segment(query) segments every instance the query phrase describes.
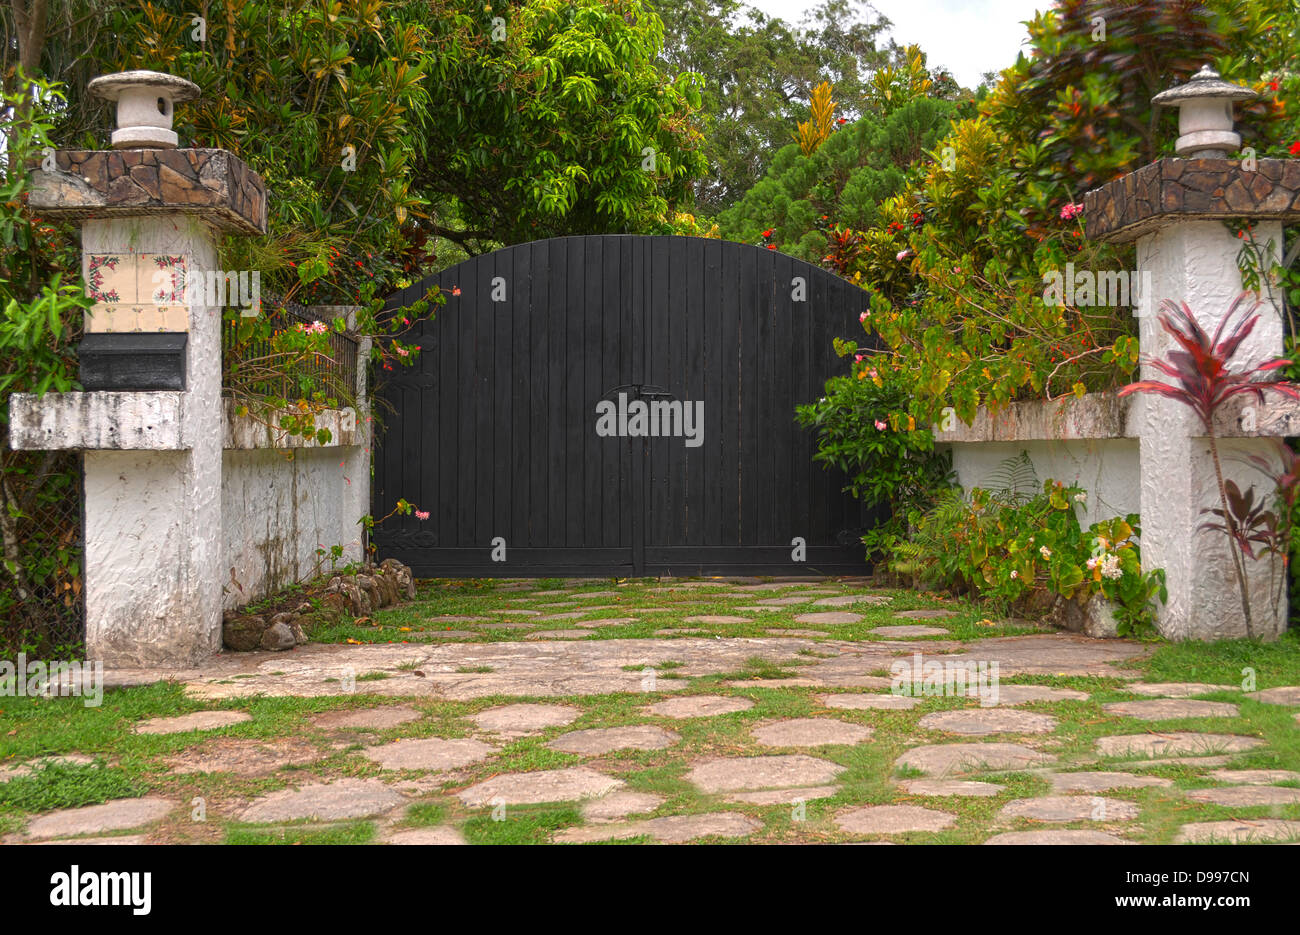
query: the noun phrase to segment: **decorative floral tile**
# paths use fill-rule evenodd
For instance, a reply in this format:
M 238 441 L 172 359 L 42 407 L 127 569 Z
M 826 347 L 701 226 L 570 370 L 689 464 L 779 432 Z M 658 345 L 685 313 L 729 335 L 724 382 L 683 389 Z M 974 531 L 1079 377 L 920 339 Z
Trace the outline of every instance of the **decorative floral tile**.
M 134 258 L 128 254 L 87 254 L 85 274 L 88 295 L 94 302 L 109 303 L 128 303 L 136 301 L 136 269 Z
M 145 300 L 161 305 L 184 304 L 187 274 L 187 265 L 185 256 L 161 254 L 140 254 L 139 259 L 139 275 L 138 294 L 141 300 Z

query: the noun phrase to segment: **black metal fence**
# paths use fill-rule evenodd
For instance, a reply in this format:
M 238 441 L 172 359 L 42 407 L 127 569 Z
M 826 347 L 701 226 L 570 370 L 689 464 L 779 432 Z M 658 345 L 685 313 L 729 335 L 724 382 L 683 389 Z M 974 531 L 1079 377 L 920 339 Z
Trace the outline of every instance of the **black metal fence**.
M 224 322 L 222 339 L 223 361 L 223 387 L 228 396 L 238 389 L 266 397 L 277 397 L 285 399 L 310 398 L 317 392 L 328 397 L 355 393 L 358 359 L 358 340 L 351 334 L 334 331 L 330 318 L 299 304 L 264 294 L 260 314 L 274 325 L 272 337 L 248 341 L 239 340 L 239 322 L 236 318 Z M 274 337 L 291 328 L 311 325 L 317 322 L 327 325 L 328 353 L 290 361 L 282 356 L 277 359 L 274 346 Z

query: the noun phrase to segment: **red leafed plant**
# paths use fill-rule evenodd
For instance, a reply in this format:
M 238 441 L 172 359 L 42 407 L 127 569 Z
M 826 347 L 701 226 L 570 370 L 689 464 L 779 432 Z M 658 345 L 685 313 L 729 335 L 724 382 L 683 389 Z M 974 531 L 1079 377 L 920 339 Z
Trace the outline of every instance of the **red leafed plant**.
M 1151 393 L 1178 401 L 1193 410 L 1206 430 L 1220 498 L 1220 508 L 1203 510 L 1221 520 L 1217 523 L 1207 521 L 1201 528 L 1223 531 L 1228 537 L 1242 603 L 1248 637 L 1252 635 L 1252 617 L 1243 560 L 1274 550 L 1266 548 L 1256 553 L 1254 544 L 1264 544 L 1277 533 L 1278 517 L 1254 502 L 1253 487 L 1243 495 L 1236 484 L 1223 478 L 1214 424 L 1216 414 L 1230 398 L 1251 394 L 1263 405 L 1267 390 L 1300 400 L 1300 387 L 1286 381 L 1266 379 L 1269 374 L 1292 363 L 1288 358 L 1275 358 L 1251 367 L 1230 369 L 1238 350 L 1259 322 L 1259 298 L 1246 291 L 1237 297 L 1212 335 L 1203 329 L 1186 303 L 1162 302 L 1159 323 L 1179 346 L 1162 359 L 1150 358 L 1147 362 L 1170 380 L 1141 380 L 1121 388 L 1120 397 L 1135 392 Z M 1255 298 L 1252 306 L 1244 307 L 1249 298 Z

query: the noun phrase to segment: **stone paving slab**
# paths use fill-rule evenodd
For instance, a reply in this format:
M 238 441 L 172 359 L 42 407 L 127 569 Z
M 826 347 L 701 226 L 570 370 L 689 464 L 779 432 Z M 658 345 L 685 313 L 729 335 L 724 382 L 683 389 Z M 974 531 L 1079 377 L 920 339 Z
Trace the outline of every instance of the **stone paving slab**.
M 297 789 L 286 789 L 270 793 L 255 800 L 237 816 L 238 820 L 251 823 L 286 822 L 305 819 L 320 821 L 332 821 L 370 817 L 391 811 L 406 802 L 405 798 L 378 779 L 343 778 L 332 782 L 307 784 Z
M 662 843 L 680 843 L 705 837 L 739 838 L 747 836 L 762 829 L 762 822 L 737 812 L 719 812 L 703 814 L 668 816 L 640 821 L 569 828 L 554 835 L 552 840 L 558 843 L 584 843 L 614 840 L 645 836 Z
M 50 838 L 97 834 L 113 831 L 134 829 L 160 820 L 179 806 L 176 801 L 159 796 L 113 800 L 102 804 L 54 811 L 33 819 L 25 831 L 30 838 Z
M 74 753 L 70 754 L 45 756 L 24 762 L 11 764 L 0 764 L 0 784 L 16 778 L 27 776 L 36 771 L 51 766 L 91 766 L 96 762 L 96 758 L 86 755 Z
M 947 629 L 920 625 L 888 625 L 869 629 L 867 633 L 884 639 L 897 639 L 936 636 L 947 636 L 951 634 Z
M 26 842 L 29 846 L 67 846 L 72 845 L 77 847 L 92 846 L 142 846 L 147 844 L 147 837 L 143 835 L 118 835 L 105 837 L 82 837 L 71 839 L 57 839 Z
M 1191 790 L 1186 793 L 1187 798 L 1196 801 L 1209 803 L 1227 807 L 1245 807 L 1290 805 L 1300 803 L 1300 789 L 1266 785 L 1253 784 L 1247 785 Z
M 846 693 L 816 696 L 826 707 L 848 710 L 907 710 L 920 703 L 921 698 L 891 694 Z
M 978 736 L 1007 733 L 1028 734 L 1045 734 L 1054 731 L 1058 723 L 1057 719 L 1050 715 L 1003 708 L 981 708 L 933 712 L 922 717 L 917 724 L 922 728 L 972 736 Z
M 750 618 L 731 615 L 698 615 L 682 618 L 682 622 L 689 624 L 713 624 L 717 625 L 734 624 L 744 624 L 752 622 Z
M 1236 686 L 1190 682 L 1170 682 L 1156 683 L 1136 682 L 1128 685 L 1124 690 L 1136 694 L 1152 697 L 1185 698 L 1218 692 L 1239 690 Z
M 724 800 L 740 804 L 749 804 L 762 806 L 781 805 L 790 805 L 833 796 L 839 791 L 839 787 L 832 785 L 728 793 L 723 796 Z
M 911 805 L 875 805 L 851 809 L 836 816 L 835 823 L 843 831 L 861 834 L 875 833 L 892 834 L 915 832 L 937 832 L 953 826 L 956 820 L 955 816 L 949 813 Z
M 1215 754 L 1241 752 L 1261 745 L 1263 741 L 1256 738 L 1227 734 L 1184 732 L 1169 732 L 1111 736 L 1099 738 L 1096 745 L 1097 751 L 1104 756 L 1118 756 L 1176 754 Z
M 988 693 L 981 700 L 981 704 L 987 703 L 993 706 L 1016 706 L 1035 702 L 1086 701 L 1090 697 L 1088 693 L 1076 690 L 1034 685 L 1003 685 L 999 684 L 996 691 Z
M 844 595 L 821 598 L 814 601 L 813 606 L 840 607 L 860 604 L 880 605 L 890 603 L 891 597 L 880 595 L 860 594 L 862 595 Z
M 1221 702 L 1163 698 L 1157 699 L 1108 703 L 1103 705 L 1103 710 L 1109 714 L 1149 721 L 1204 717 L 1239 717 L 1238 705 Z
M 319 761 L 326 754 L 306 740 L 290 738 L 265 741 L 249 739 L 215 738 L 163 760 L 170 766 L 169 772 L 176 775 L 227 772 L 246 777 L 255 777 L 268 775 L 285 766 L 304 766 Z
M 449 826 L 432 827 L 398 831 L 390 834 L 384 839 L 384 843 L 391 845 L 467 845 L 464 835 L 457 829 Z
M 794 628 L 770 628 L 764 630 L 765 634 L 776 636 L 791 636 L 809 638 L 825 638 L 828 634 L 818 631 Z
M 500 802 L 508 805 L 574 801 L 600 797 L 623 787 L 623 781 L 585 767 L 571 767 L 560 769 L 502 774 L 472 786 L 456 794 L 463 803 L 472 807 L 495 805 Z
M 793 617 L 795 622 L 804 624 L 829 626 L 859 623 L 864 619 L 862 615 L 843 611 L 825 611 L 800 614 Z
M 1108 833 L 1092 830 L 1051 829 L 1043 830 L 1008 832 L 996 835 L 986 840 L 984 845 L 1028 845 L 1032 846 L 1045 845 L 1126 845 L 1136 843 Z
M 896 760 L 896 765 L 913 768 L 927 775 L 940 776 L 981 771 L 1017 770 L 1054 763 L 1056 758 L 1052 755 L 1013 743 L 983 742 L 939 744 L 919 746 L 906 752 Z
M 399 770 L 403 769 L 441 771 L 456 769 L 482 761 L 497 751 L 496 747 L 477 740 L 466 738 L 452 739 L 428 738 L 424 739 L 404 739 L 379 746 L 369 747 L 362 751 L 362 755 L 386 770 Z
M 175 717 L 152 718 L 138 723 L 134 729 L 134 733 L 147 735 L 172 734 L 200 730 L 210 730 L 222 728 L 251 720 L 251 714 L 243 711 L 204 711 Z
M 662 796 L 646 793 L 627 790 L 619 790 L 599 798 L 590 800 L 582 807 L 582 818 L 588 822 L 605 822 L 622 820 L 630 815 L 650 813 L 659 807 L 665 800 Z
M 774 747 L 814 747 L 826 745 L 850 745 L 864 742 L 873 736 L 872 728 L 831 718 L 789 718 L 756 725 L 751 732 L 756 742 L 763 746 Z
M 685 780 L 707 793 L 735 792 L 823 785 L 836 778 L 845 768 L 833 762 L 802 754 L 788 754 L 750 757 L 718 757 L 696 762 L 685 776 Z
M 649 706 L 646 711 L 655 715 L 677 719 L 704 717 L 710 717 L 747 710 L 753 707 L 753 700 L 731 696 L 707 695 L 689 695 L 675 697 Z
M 958 796 L 981 797 L 996 797 L 1005 787 L 998 784 L 979 781 L 947 780 L 907 780 L 900 783 L 904 790 L 915 795 L 939 797 Z
M 805 596 L 794 596 L 759 600 L 755 602 L 755 605 L 772 608 L 779 608 L 807 603 L 815 599 L 811 596 L 803 595 Z
M 1265 703 L 1271 704 L 1293 706 L 1300 706 L 1300 686 L 1283 686 L 1246 694 L 1245 697 Z
M 1016 799 L 1000 809 L 999 816 L 1004 819 L 1022 818 L 1052 822 L 1133 820 L 1138 817 L 1139 808 L 1133 803 L 1122 800 L 1096 796 L 1051 795 L 1035 798 Z
M 601 755 L 621 750 L 653 750 L 664 749 L 678 743 L 681 738 L 677 733 L 652 725 L 634 725 L 622 727 L 596 728 L 566 733 L 548 742 L 546 747 L 558 751 L 588 756 Z
M 564 629 L 562 630 L 552 630 L 536 631 L 528 634 L 524 639 L 533 640 L 573 640 L 586 639 L 592 635 L 588 629 Z
M 1093 772 L 1053 773 L 1048 776 L 1053 792 L 1103 792 L 1121 789 L 1148 787 L 1173 787 L 1173 781 L 1167 778 L 1152 776 L 1140 776 L 1124 772 L 1102 771 Z
M 315 726 L 328 729 L 357 729 L 376 730 L 393 728 L 420 719 L 422 715 L 420 711 L 405 705 L 387 705 L 389 706 L 331 711 L 315 716 L 311 720 Z
M 1208 775 L 1218 781 L 1245 785 L 1250 784 L 1269 784 L 1285 782 L 1300 782 L 1300 772 L 1281 769 L 1216 769 Z
M 496 695 L 557 696 L 640 691 L 640 674 L 621 671 L 622 665 L 678 661 L 703 674 L 734 672 L 753 656 L 781 664 L 795 660 L 799 651 L 816 647 L 840 652 L 842 657 L 804 668 L 824 685 L 871 685 L 853 680 L 875 670 L 888 670 L 895 658 L 891 653 L 912 648 L 901 642 L 812 642 L 802 638 L 768 638 L 587 639 L 575 642 L 524 641 L 422 644 L 306 644 L 290 654 L 262 652 L 223 654 L 201 669 L 118 669 L 105 672 L 106 684 L 121 685 L 177 680 L 192 698 L 217 699 L 251 696 L 345 696 L 344 678 L 381 670 L 390 677 L 364 683 L 365 693 L 390 697 L 436 696 L 452 700 L 467 700 Z M 1147 654 L 1151 648 L 1122 640 L 1095 640 L 1059 633 L 985 639 L 963 644 L 941 640 L 912 644 L 928 658 L 951 648 L 940 660 L 998 662 L 1002 678 L 1024 675 L 1120 675 L 1113 663 Z M 413 652 L 422 654 L 423 678 L 396 667 L 411 661 Z M 491 672 L 457 671 L 487 666 Z M 660 690 L 674 690 L 662 682 Z
M 581 709 L 573 705 L 520 703 L 488 708 L 467 718 L 483 729 L 498 733 L 528 733 L 571 723 L 581 715 Z
M 1183 825 L 1175 838 L 1175 843 L 1206 844 L 1234 844 L 1265 843 L 1300 840 L 1300 821 L 1272 819 L 1251 819 L 1202 822 L 1191 823 Z
M 954 611 L 942 609 L 919 609 L 917 610 L 909 610 L 897 612 L 893 615 L 897 618 L 910 619 L 935 619 L 951 617 L 957 615 Z

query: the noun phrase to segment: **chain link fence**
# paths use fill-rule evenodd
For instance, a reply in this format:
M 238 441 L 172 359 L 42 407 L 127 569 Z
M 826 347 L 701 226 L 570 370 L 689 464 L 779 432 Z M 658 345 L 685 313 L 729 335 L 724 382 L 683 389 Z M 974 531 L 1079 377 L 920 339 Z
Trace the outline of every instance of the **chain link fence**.
M 60 451 L 42 452 L 12 451 L 5 443 L 0 454 L 0 542 L 3 552 L 0 562 L 0 657 L 23 651 L 55 655 L 81 649 L 84 641 L 83 545 L 84 541 L 82 461 L 79 453 Z

